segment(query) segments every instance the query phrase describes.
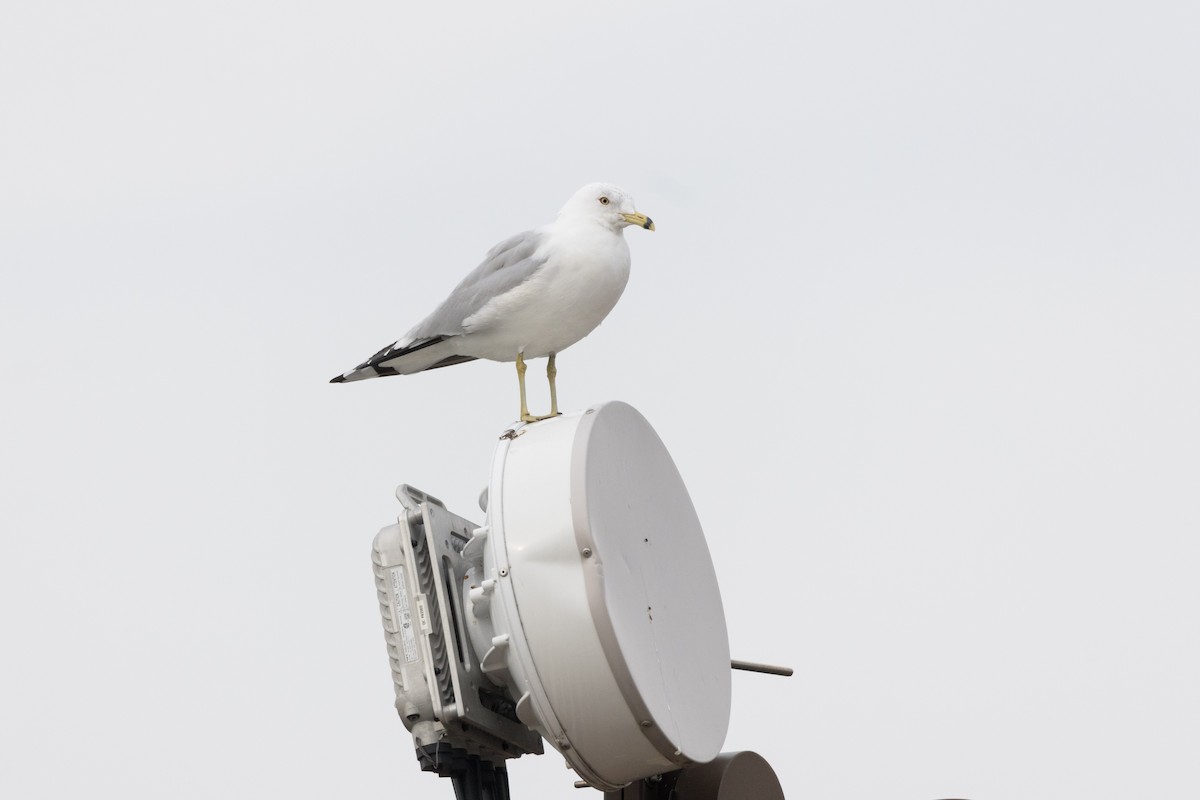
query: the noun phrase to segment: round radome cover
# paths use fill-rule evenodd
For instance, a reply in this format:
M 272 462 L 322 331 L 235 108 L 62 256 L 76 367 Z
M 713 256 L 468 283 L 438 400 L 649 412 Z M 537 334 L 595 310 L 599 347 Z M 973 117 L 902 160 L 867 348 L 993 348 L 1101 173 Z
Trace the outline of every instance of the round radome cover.
M 543 734 L 593 787 L 609 789 L 693 762 L 708 762 L 721 751 L 730 714 L 730 660 L 726 625 L 715 572 L 695 509 L 670 455 L 648 422 L 630 405 L 615 402 L 519 428 L 498 447 L 490 494 L 495 503 L 489 516 L 504 581 L 513 637 L 518 639 L 525 687 L 512 687 L 519 698 L 524 693 Z

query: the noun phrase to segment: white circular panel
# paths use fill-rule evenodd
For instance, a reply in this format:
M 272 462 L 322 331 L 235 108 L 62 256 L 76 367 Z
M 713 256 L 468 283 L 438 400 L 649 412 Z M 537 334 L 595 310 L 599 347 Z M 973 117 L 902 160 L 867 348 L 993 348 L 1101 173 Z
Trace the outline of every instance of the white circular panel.
M 604 641 L 614 671 L 626 670 L 625 677 L 645 705 L 654 722 L 691 761 L 707 761 L 719 754 L 729 722 L 731 679 L 727 629 L 714 569 L 697 514 L 671 457 L 647 421 L 635 409 L 620 402 L 601 407 L 590 426 L 585 423 L 576 438 L 573 504 L 576 514 L 576 534 L 585 545 L 590 541 L 597 557 L 596 567 L 588 576 L 594 604 L 603 603 L 603 611 L 592 608 L 597 625 L 611 625 L 612 641 Z
M 640 778 L 716 757 L 724 741 L 730 712 L 730 662 L 726 625 L 713 565 L 695 511 L 671 458 L 648 422 L 632 407 L 616 402 L 519 428 L 497 448 L 490 489 L 489 530 L 485 570 L 497 580 L 491 618 L 507 669 L 497 672 L 518 700 L 518 715 L 557 747 L 581 776 L 595 787 L 609 791 Z

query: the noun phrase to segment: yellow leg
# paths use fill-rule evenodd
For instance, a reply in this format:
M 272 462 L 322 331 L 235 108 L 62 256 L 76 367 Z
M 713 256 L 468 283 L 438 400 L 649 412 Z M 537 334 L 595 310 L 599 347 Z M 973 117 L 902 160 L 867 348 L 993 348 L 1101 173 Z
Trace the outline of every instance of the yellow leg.
M 522 354 L 518 353 L 516 360 L 516 368 L 518 376 L 520 396 L 520 420 L 528 422 L 536 421 L 536 418 L 531 416 L 528 410 L 527 403 L 525 381 L 526 366 Z
M 547 370 L 547 376 L 549 384 L 551 404 L 550 416 L 558 416 L 560 413 L 557 405 L 556 382 L 557 369 L 555 363 L 556 354 L 550 354 L 548 359 Z
M 522 354 L 518 353 L 516 360 L 516 367 L 518 376 L 520 393 L 520 419 L 525 422 L 535 422 L 559 415 L 557 408 L 557 400 L 555 380 L 557 373 L 554 354 L 550 356 L 547 367 L 547 375 L 550 387 L 551 401 L 551 414 L 546 416 L 537 416 L 530 414 L 528 408 L 525 381 L 525 376 L 527 368 Z

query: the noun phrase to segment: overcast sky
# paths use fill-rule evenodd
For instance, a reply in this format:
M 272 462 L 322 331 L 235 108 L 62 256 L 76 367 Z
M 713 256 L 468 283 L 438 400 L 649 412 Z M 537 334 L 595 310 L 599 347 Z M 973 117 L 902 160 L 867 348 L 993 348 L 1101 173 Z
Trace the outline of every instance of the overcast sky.
M 13 798 L 452 798 L 451 784 L 421 772 L 395 709 L 368 555 L 373 534 L 396 517 L 395 484 L 414 483 L 475 520 L 495 441 L 518 410 L 512 364 L 475 363 L 422 375 L 335 386 L 326 384 L 417 322 L 503 236 L 548 222 L 578 186 L 599 179 L 624 186 L 659 230 L 627 230 L 634 270 L 623 300 L 597 332 L 559 357 L 559 399 L 567 410 L 614 398 L 634 404 L 658 430 L 690 488 L 717 564 L 735 657 L 794 665 L 794 679 L 734 674 L 734 714 L 725 749 L 763 753 L 792 798 L 1116 798 L 1197 795 L 1200 724 L 1200 65 L 1195 4 L 1161 2 L 449 3 L 121 2 L 6 3 L 0 13 L 0 528 L 0 794 Z M 583 798 L 554 752 L 510 763 L 513 798 Z M 534 408 L 548 404 L 543 381 L 530 382 Z

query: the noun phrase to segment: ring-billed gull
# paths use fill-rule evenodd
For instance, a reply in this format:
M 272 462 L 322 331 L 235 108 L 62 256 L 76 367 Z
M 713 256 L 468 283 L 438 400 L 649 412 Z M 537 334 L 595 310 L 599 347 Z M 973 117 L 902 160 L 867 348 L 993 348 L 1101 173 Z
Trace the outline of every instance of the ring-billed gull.
M 356 368 L 330 380 L 335 383 L 418 372 L 480 359 L 516 362 L 520 391 L 521 420 L 529 422 L 541 420 L 528 412 L 524 378 L 527 358 L 548 357 L 547 372 L 551 403 L 550 416 L 558 415 L 555 356 L 590 333 L 610 312 L 622 294 L 629 276 L 630 253 L 622 231 L 631 224 L 654 231 L 652 219 L 636 211 L 632 198 L 618 186 L 595 182 L 580 189 L 566 202 L 554 223 L 515 235 L 492 248 L 479 266 L 466 276 L 436 310 L 396 342 L 384 348 Z

